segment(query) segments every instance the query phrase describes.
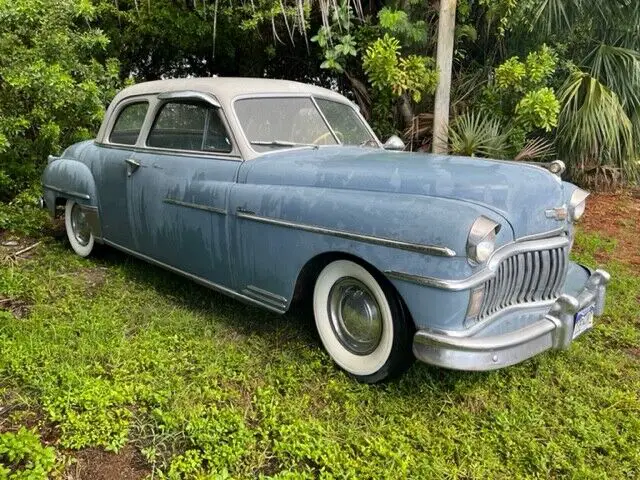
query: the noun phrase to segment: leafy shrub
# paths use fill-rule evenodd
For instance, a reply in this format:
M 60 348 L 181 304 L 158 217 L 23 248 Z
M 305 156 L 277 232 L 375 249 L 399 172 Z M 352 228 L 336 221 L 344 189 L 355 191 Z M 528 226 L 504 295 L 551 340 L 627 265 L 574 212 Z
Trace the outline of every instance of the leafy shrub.
M 560 104 L 552 89 L 548 87 L 544 87 L 539 89 L 527 92 L 517 104 L 515 109 L 516 117 L 520 125 L 527 131 L 531 131 L 538 127 L 548 132 L 557 125 L 560 108 Z
M 537 130 L 549 132 L 557 126 L 560 109 L 560 103 L 554 91 L 549 84 L 558 64 L 558 56 L 549 46 L 543 45 L 540 49 L 529 53 L 524 62 L 517 57 L 511 57 L 496 68 L 494 72 L 494 82 L 488 85 L 483 92 L 480 104 L 480 108 L 511 126 L 509 134 L 509 144 L 513 153 L 523 148 L 529 135 Z
M 0 231 L 9 231 L 15 233 L 27 235 L 34 235 L 40 232 L 49 224 L 50 220 L 47 210 L 40 208 L 38 203 L 42 192 L 40 186 L 34 185 L 18 194 L 10 203 L 0 203 Z
M 19 191 L 36 179 L 48 155 L 59 151 L 63 146 L 91 136 L 101 120 L 105 103 L 111 98 L 118 83 L 119 66 L 116 60 L 97 61 L 110 41 L 101 31 L 90 26 L 96 12 L 91 2 L 80 0 L 63 0 L 55 2 L 45 2 L 38 0 L 21 0 L 12 2 L 2 2 L 0 9 L 0 200 L 9 200 Z
M 603 166 L 612 166 L 625 173 L 628 179 L 634 179 L 639 167 L 634 164 L 633 123 L 626 113 L 618 95 L 591 75 L 581 72 L 574 72 L 561 88 L 561 98 L 564 105 L 560 114 L 559 143 L 571 161 L 570 168 L 574 170 L 594 169 L 599 172 Z
M 420 101 L 424 92 L 434 93 L 437 83 L 437 75 L 432 58 L 415 55 L 400 57 L 400 41 L 386 33 L 382 38 L 375 40 L 366 50 L 363 60 L 363 67 L 371 84 L 375 89 L 391 92 L 393 96 L 398 97 L 406 93 L 410 94 L 415 103 Z
M 50 447 L 44 447 L 35 433 L 22 427 L 17 433 L 9 432 L 0 434 L 0 478 L 10 480 L 46 480 L 56 467 L 56 459 L 55 450 Z

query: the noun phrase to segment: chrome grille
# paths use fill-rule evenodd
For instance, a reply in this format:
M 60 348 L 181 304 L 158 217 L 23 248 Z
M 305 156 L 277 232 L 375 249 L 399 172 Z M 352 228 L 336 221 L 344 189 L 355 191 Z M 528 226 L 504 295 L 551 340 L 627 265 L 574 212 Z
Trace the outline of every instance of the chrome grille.
M 558 297 L 566 275 L 568 258 L 568 246 L 546 250 L 530 251 L 516 254 L 504 259 L 499 265 L 495 276 L 484 283 L 484 299 L 478 316 L 479 320 L 487 317 L 511 305 L 548 300 Z

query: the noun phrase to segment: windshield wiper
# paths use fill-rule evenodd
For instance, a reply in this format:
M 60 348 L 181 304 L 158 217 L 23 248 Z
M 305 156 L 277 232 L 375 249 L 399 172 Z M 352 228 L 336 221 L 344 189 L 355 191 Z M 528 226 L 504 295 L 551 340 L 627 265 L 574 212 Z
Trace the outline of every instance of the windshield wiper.
M 255 145 L 265 146 L 284 147 L 311 147 L 315 149 L 319 149 L 319 145 L 315 144 L 303 143 L 299 143 L 280 140 L 271 140 L 267 141 L 259 140 L 251 141 L 250 144 Z

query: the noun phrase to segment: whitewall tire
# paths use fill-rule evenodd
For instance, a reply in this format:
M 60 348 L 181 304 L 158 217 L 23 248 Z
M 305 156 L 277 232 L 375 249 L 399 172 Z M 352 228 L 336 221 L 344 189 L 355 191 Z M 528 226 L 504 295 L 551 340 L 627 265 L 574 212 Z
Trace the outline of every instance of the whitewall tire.
M 82 257 L 86 257 L 90 255 L 94 248 L 95 241 L 86 217 L 79 204 L 73 200 L 69 199 L 66 203 L 65 210 L 65 227 L 68 239 L 75 253 Z
M 325 349 L 336 363 L 344 370 L 360 381 L 368 383 L 377 382 L 401 373 L 411 364 L 413 357 L 411 348 L 412 334 L 412 324 L 407 319 L 398 296 L 390 285 L 378 281 L 371 272 L 359 264 L 349 260 L 336 260 L 327 265 L 318 275 L 313 294 L 313 310 L 318 333 Z

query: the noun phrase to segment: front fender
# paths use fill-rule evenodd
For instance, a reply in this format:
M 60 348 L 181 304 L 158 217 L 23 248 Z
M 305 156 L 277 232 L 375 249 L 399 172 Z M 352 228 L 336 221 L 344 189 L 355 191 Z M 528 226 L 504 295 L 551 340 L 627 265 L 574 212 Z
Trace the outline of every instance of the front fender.
M 52 215 L 55 213 L 56 199 L 61 198 L 76 200 L 79 204 L 91 207 L 98 207 L 98 197 L 95 182 L 92 174 L 88 166 L 80 161 L 72 159 L 61 158 L 57 159 L 55 157 L 50 159 L 50 162 L 45 169 L 42 178 L 45 204 Z

